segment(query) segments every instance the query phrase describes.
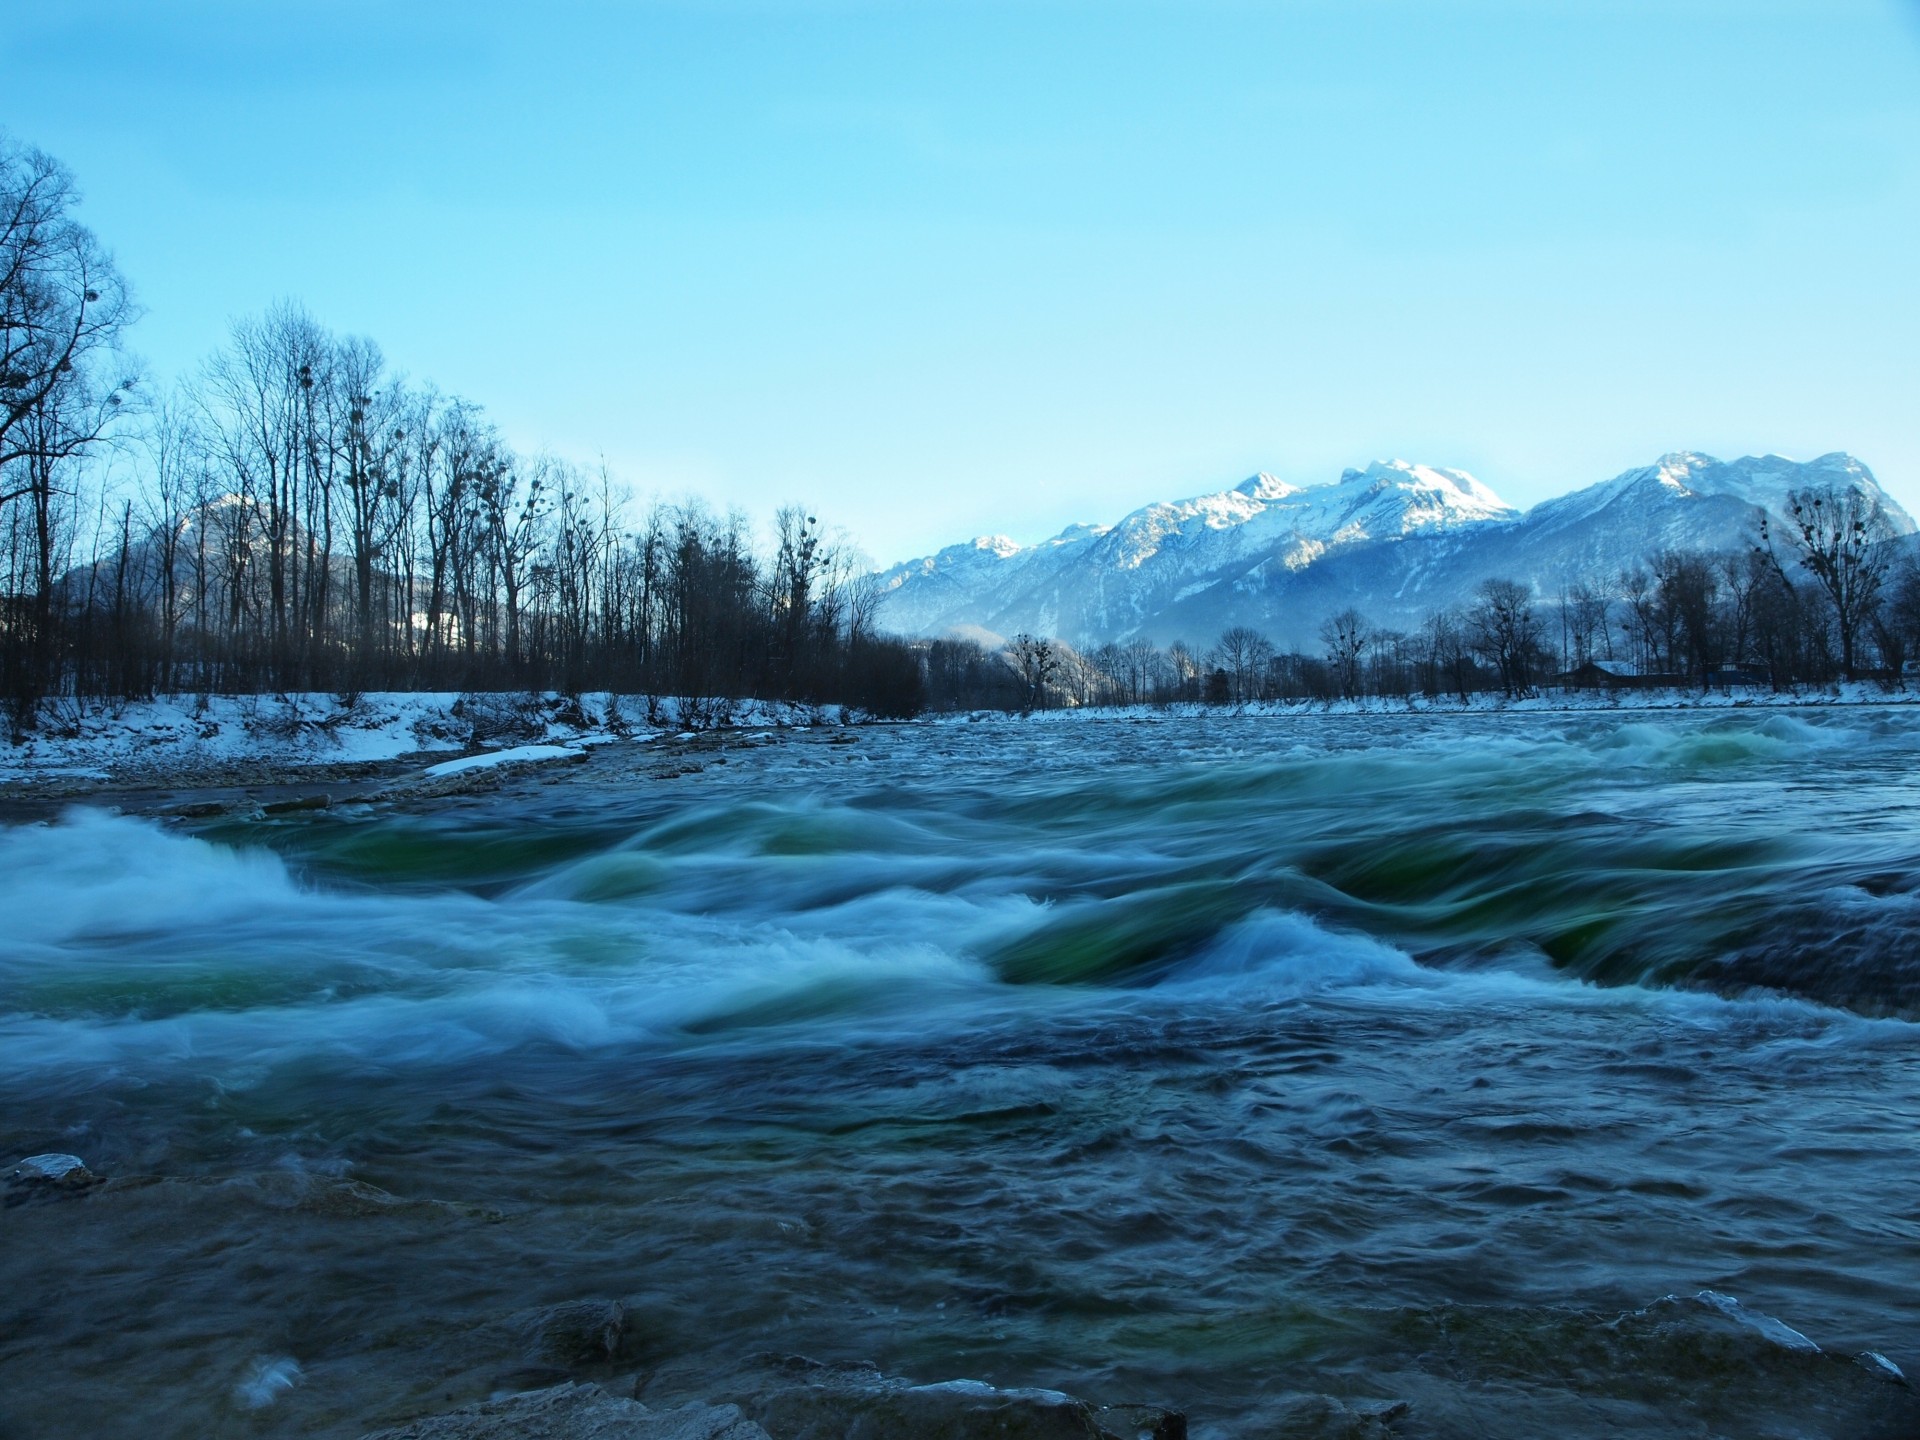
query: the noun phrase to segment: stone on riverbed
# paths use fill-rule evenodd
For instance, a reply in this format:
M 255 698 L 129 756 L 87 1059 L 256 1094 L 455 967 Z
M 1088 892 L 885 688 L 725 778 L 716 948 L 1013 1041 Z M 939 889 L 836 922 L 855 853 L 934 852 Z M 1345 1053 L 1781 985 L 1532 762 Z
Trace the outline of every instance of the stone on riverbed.
M 776 1440 L 986 1440 L 1186 1440 L 1184 1415 L 1152 1406 L 1094 1406 L 1063 1393 L 1044 1389 L 1001 1389 L 970 1378 L 923 1385 L 885 1375 L 871 1365 L 828 1365 L 796 1356 L 762 1358 L 759 1370 L 717 1393 L 735 1402 Z
M 261 808 L 263 815 L 274 816 L 317 810 L 325 810 L 331 808 L 331 798 L 328 793 L 290 798 L 266 803 Z
M 101 1177 L 90 1171 L 79 1157 L 63 1153 L 44 1153 L 25 1158 L 10 1169 L 4 1177 L 9 1200 L 34 1193 L 78 1192 L 101 1182 Z
M 744 1418 L 736 1406 L 693 1403 L 658 1411 L 634 1400 L 614 1396 L 597 1385 L 573 1383 L 481 1403 L 372 1433 L 363 1440 L 769 1440 L 764 1429 Z
M 627 1327 L 625 1306 L 614 1300 L 582 1299 L 520 1312 L 506 1322 L 524 1347 L 528 1359 L 541 1364 L 567 1368 L 609 1363 L 620 1354 Z

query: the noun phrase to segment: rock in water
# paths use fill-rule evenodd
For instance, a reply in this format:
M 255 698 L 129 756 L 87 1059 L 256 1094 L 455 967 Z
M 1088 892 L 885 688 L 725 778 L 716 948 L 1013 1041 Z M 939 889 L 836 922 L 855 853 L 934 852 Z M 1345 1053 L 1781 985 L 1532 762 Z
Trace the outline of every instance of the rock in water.
M 763 1371 L 737 1398 L 743 1410 L 778 1440 L 1044 1440 L 1186 1440 L 1186 1423 L 1181 1413 L 1145 1406 L 1114 1406 L 1098 1409 L 1065 1393 L 1041 1389 L 1000 1389 L 972 1379 L 920 1385 L 882 1374 L 872 1366 L 826 1365 L 797 1356 L 766 1361 Z
M 1101 1435 L 1111 1437 L 1115 1440 L 1185 1440 L 1187 1429 L 1184 1413 L 1152 1406 L 1123 1404 L 1096 1407 L 1093 1412 L 1094 1421 Z
M 99 1183 L 101 1178 L 89 1170 L 79 1157 L 63 1153 L 46 1153 L 29 1157 L 16 1164 L 4 1177 L 10 1193 L 16 1189 L 29 1192 L 80 1191 Z
M 278 815 L 330 808 L 330 796 L 325 794 L 286 799 L 267 803 L 260 808 L 265 815 Z
M 742 1416 L 737 1406 L 693 1403 L 666 1410 L 653 1410 L 637 1401 L 617 1397 L 593 1384 L 568 1384 L 474 1405 L 368 1434 L 363 1440 L 770 1440 L 765 1431 Z
M 585 1299 L 524 1311 L 512 1316 L 508 1322 L 525 1348 L 526 1358 L 537 1363 L 565 1368 L 608 1363 L 620 1354 L 626 1331 L 626 1311 L 620 1301 Z

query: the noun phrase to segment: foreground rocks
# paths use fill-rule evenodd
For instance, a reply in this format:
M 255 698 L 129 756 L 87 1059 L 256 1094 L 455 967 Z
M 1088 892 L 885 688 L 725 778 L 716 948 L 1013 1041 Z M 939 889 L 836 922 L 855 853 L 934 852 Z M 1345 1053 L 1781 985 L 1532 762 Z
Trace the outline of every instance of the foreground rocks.
M 4 1196 L 4 1205 L 11 1206 L 32 1200 L 81 1193 L 102 1183 L 102 1177 L 91 1171 L 79 1157 L 63 1153 L 43 1153 L 23 1159 L 0 1176 L 0 1196 Z
M 506 1323 L 525 1348 L 529 1361 L 569 1368 L 611 1362 L 619 1357 L 626 1336 L 627 1320 L 625 1305 L 613 1300 L 585 1299 L 523 1311 L 510 1318 Z
M 1180 1413 L 1147 1406 L 1094 1406 L 1059 1392 L 1041 1389 L 1001 1389 L 970 1379 L 922 1385 L 883 1374 L 871 1365 L 826 1365 L 799 1357 L 762 1357 L 716 1387 L 721 1404 L 702 1400 L 650 1404 L 616 1395 L 598 1385 L 573 1382 L 469 1406 L 369 1434 L 364 1440 L 1186 1440 L 1186 1422 Z M 594 1345 L 617 1344 L 602 1329 L 592 1334 Z M 608 1323 L 610 1315 L 569 1317 Z
M 885 1375 L 872 1365 L 828 1365 L 792 1356 L 762 1358 L 757 1372 L 744 1375 L 723 1393 L 777 1440 L 993 1440 L 1186 1440 L 1186 1423 L 1181 1413 L 1145 1406 L 1094 1406 L 1060 1392 L 1042 1389 L 999 1389 L 973 1379 L 921 1384 Z
M 481 1403 L 369 1434 L 364 1440 L 768 1440 L 767 1433 L 731 1405 L 714 1406 L 696 1402 L 664 1410 L 651 1409 L 639 1401 L 618 1397 L 593 1384 L 569 1383 L 538 1391 Z

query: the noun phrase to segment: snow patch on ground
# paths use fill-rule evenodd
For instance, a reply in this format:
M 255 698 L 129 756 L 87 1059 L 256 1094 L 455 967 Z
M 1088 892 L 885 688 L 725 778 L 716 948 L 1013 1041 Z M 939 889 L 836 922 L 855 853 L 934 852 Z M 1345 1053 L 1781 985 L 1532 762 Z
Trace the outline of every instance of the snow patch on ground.
M 594 693 L 578 696 L 530 693 L 388 692 L 346 697 L 322 692 L 266 696 L 175 695 L 134 702 L 54 702 L 45 707 L 39 728 L 16 745 L 0 740 L 0 785 L 59 780 L 126 782 L 216 772 L 231 766 L 264 765 L 289 768 L 379 763 L 419 754 L 583 746 L 734 727 L 773 729 L 850 723 L 863 717 L 840 706 L 758 701 L 737 702 Z
M 547 745 L 529 745 L 471 755 L 431 765 L 424 772 L 428 777 L 439 777 L 507 765 L 577 758 L 584 752 L 578 747 Z

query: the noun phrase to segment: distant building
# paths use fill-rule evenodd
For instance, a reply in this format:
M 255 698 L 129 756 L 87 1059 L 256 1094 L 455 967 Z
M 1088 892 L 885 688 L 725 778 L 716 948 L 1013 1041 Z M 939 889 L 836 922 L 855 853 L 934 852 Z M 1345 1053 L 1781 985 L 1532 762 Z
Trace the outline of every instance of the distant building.
M 1595 659 L 1558 675 L 1556 681 L 1563 689 L 1638 690 L 1687 688 L 1699 684 L 1697 676 L 1667 672 L 1643 672 L 1631 662 Z M 1709 683 L 1716 688 L 1769 683 L 1765 674 L 1745 667 L 1731 667 L 1709 672 Z
M 1633 665 L 1619 661 L 1590 659 L 1582 664 L 1557 676 L 1556 683 L 1566 688 L 1601 689 L 1624 688 L 1640 684 L 1642 680 Z

